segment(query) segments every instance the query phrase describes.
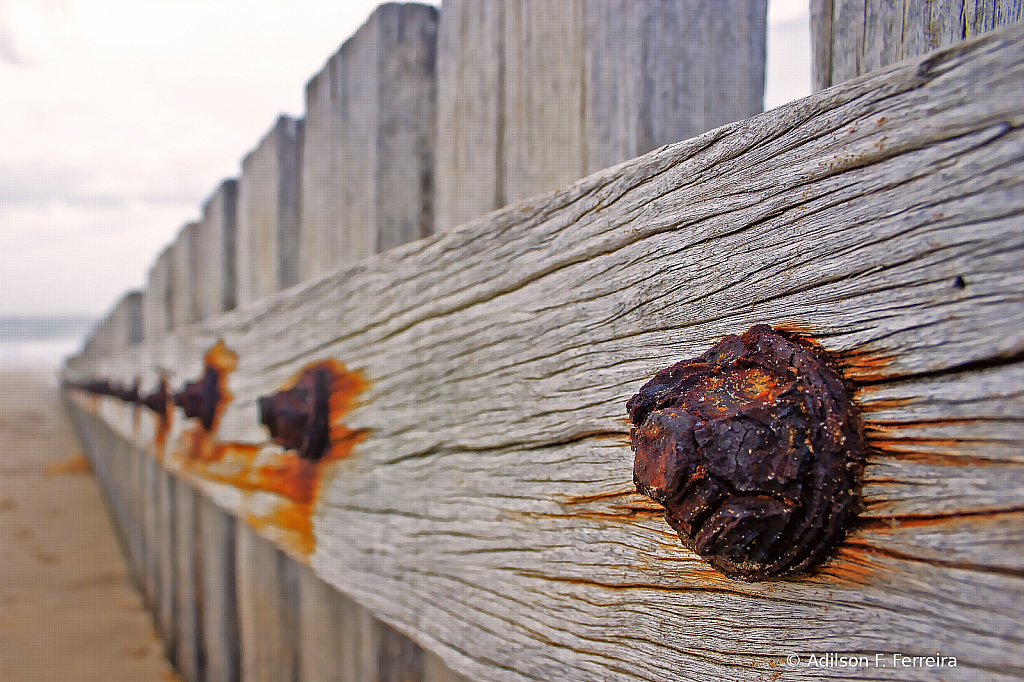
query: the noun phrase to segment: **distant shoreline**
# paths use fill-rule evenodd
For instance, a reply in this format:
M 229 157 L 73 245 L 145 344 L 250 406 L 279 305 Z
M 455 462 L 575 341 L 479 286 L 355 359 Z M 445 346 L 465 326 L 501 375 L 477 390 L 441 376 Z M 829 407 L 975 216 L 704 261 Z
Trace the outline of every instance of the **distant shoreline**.
M 56 373 L 66 358 L 78 353 L 97 322 L 97 318 L 86 316 L 0 316 L 0 368 L 52 371 Z

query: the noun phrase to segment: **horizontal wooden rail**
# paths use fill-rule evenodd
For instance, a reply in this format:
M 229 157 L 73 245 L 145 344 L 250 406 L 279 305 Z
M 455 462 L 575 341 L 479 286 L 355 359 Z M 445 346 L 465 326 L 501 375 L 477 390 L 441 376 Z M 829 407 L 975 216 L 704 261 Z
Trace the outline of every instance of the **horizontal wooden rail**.
M 561 191 L 525 200 L 453 230 L 385 252 L 328 276 L 111 356 L 68 365 L 68 381 L 104 379 L 153 391 L 162 372 L 173 390 L 204 375 L 204 365 L 224 367 L 229 400 L 210 434 L 175 409 L 168 424 L 120 400 L 69 390 L 75 406 L 194 486 L 376 615 L 473 680 L 700 680 L 849 678 L 936 680 L 935 667 L 894 667 L 893 654 L 956 657 L 950 678 L 1017 679 L 1024 673 L 1019 603 L 1024 593 L 1024 448 L 1024 272 L 1024 28 L 1011 26 L 596 173 Z M 838 363 L 864 416 L 869 449 L 861 519 L 831 560 L 810 576 L 752 584 L 725 579 L 681 545 L 655 505 L 633 491 L 625 402 L 655 371 L 757 323 L 786 327 L 816 338 Z M 308 465 L 269 442 L 256 405 L 314 365 L 333 368 L 332 429 L 335 447 L 320 465 Z M 881 654 L 885 669 L 807 668 L 810 654 Z

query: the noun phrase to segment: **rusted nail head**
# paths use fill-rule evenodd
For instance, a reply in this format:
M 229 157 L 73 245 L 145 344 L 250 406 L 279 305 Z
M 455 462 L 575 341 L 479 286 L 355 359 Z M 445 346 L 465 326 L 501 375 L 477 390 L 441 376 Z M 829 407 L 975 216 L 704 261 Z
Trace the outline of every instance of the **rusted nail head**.
M 727 576 L 752 581 L 805 571 L 839 543 L 857 503 L 857 488 L 864 461 L 864 445 L 859 415 L 840 376 L 819 353 L 789 335 L 758 324 L 740 336 L 727 336 L 699 357 L 662 369 L 628 401 L 636 489 L 665 506 L 667 522 L 676 530 L 684 544 Z
M 187 418 L 198 418 L 205 429 L 209 430 L 212 426 L 221 396 L 219 385 L 220 379 L 219 371 L 209 366 L 200 380 L 193 382 L 186 383 L 182 390 L 174 396 L 174 403 L 181 407 Z
M 330 444 L 329 425 L 329 403 L 332 375 L 326 368 L 313 368 L 305 372 L 291 389 L 259 398 L 258 403 L 260 423 L 268 428 L 273 442 L 295 452 L 301 459 L 318 460 L 325 454 Z

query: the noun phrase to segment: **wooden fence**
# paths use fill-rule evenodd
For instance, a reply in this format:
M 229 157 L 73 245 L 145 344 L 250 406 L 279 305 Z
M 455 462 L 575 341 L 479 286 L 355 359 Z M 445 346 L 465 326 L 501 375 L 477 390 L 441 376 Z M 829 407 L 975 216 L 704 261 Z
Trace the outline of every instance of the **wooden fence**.
M 341 268 L 182 327 L 168 313 L 202 275 L 181 280 L 172 249 L 158 260 L 142 303 L 123 303 L 96 334 L 121 342 L 88 348 L 65 368 L 67 406 L 108 498 L 127 556 L 173 661 L 186 680 L 509 680 L 1018 679 L 1024 675 L 1020 601 L 1024 593 L 1024 458 L 1024 301 L 1020 263 L 1024 245 L 1024 27 L 1013 25 L 845 82 L 803 100 L 725 125 L 467 221 L 463 212 L 490 210 L 516 194 L 514 134 L 499 135 L 497 167 L 443 145 L 430 155 L 467 169 L 453 187 L 485 186 L 476 207 L 449 199 L 443 231 L 372 255 L 396 225 L 422 225 L 422 215 L 370 213 L 357 257 L 330 256 Z M 635 492 L 625 401 L 656 371 L 760 322 L 810 335 L 833 358 L 861 411 L 868 453 L 859 516 L 834 554 L 808 575 L 750 583 L 725 577 L 683 546 L 655 503 Z M 438 94 L 436 111 L 492 107 L 507 128 L 512 67 L 516 31 L 556 29 L 528 3 L 446 2 L 438 31 L 438 89 L 492 81 L 503 94 L 458 106 Z M 427 29 L 409 31 L 411 9 L 385 5 L 311 83 L 300 159 L 328 156 L 321 144 L 311 151 L 315 109 L 343 112 L 343 78 L 394 36 L 413 36 L 403 68 L 416 74 Z M 275 393 L 327 376 L 330 448 L 314 462 L 269 441 Z M 541 4 L 576 28 L 601 2 Z M 203 270 L 204 247 L 194 246 L 186 262 L 216 278 L 216 301 L 230 301 L 222 269 Z M 444 53 L 497 49 L 500 65 L 442 60 Z M 305 165 L 297 205 L 330 201 L 301 193 L 330 174 Z M 125 332 L 123 305 L 144 309 L 143 341 Z M 207 206 L 210 224 L 223 225 L 223 186 Z M 487 139 L 485 116 L 476 128 L 437 133 Z M 577 65 L 595 65 L 595 49 L 573 49 Z M 303 253 L 306 209 L 299 209 L 297 254 Z M 163 386 L 198 416 L 188 419 L 161 390 Z M 390 190 L 376 186 L 365 197 L 379 207 Z M 230 251 L 215 226 L 218 259 Z M 744 5 L 762 23 L 764 4 Z M 627 14 L 634 3 L 606 4 Z

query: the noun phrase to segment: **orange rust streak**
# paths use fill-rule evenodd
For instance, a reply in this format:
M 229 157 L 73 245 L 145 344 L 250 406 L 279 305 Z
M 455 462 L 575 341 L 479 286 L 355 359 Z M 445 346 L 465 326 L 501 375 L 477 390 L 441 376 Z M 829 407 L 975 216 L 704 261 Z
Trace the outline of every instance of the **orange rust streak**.
M 237 365 L 238 356 L 225 345 L 223 339 L 219 339 L 215 345 L 204 355 L 204 366 L 228 373 L 232 372 Z
M 226 376 L 236 368 L 238 356 L 224 344 L 223 339 L 219 339 L 216 344 L 204 355 L 204 367 L 216 370 L 217 374 L 217 387 L 220 398 L 215 408 L 210 431 L 216 432 L 227 404 L 233 400 L 234 396 L 228 389 Z
M 897 398 L 863 401 L 864 394 L 880 389 L 877 385 L 876 386 L 862 387 L 855 393 L 862 399 L 857 401 L 862 414 L 902 408 L 913 403 L 914 398 Z
M 167 437 L 171 427 L 172 412 L 168 410 L 166 418 L 155 414 L 153 418 L 157 420 L 155 436 L 154 437 L 154 451 L 157 461 L 163 461 L 166 450 Z
M 208 433 L 199 423 L 182 433 L 179 455 L 185 468 L 195 475 L 207 480 L 226 484 L 248 493 L 260 491 L 279 495 L 282 499 L 270 514 L 264 516 L 246 515 L 250 523 L 257 530 L 271 527 L 284 533 L 284 541 L 299 554 L 309 555 L 315 548 L 311 518 L 315 503 L 326 484 L 325 473 L 329 468 L 328 464 L 349 457 L 356 444 L 366 437 L 368 431 L 348 429 L 340 419 L 358 404 L 355 398 L 371 384 L 359 371 L 350 372 L 338 361 L 330 359 L 307 366 L 283 385 L 281 390 L 290 390 L 306 371 L 317 368 L 326 368 L 332 374 L 329 416 L 331 446 L 322 458 L 315 462 L 302 459 L 291 453 L 280 454 L 275 462 L 256 466 L 253 461 L 262 448 L 259 444 L 218 441 L 213 435 L 223 410 L 232 397 L 226 390 L 227 375 L 237 365 L 237 356 L 219 341 L 207 354 L 204 364 L 218 370 L 221 395 L 213 427 Z M 232 473 L 211 469 L 212 464 L 227 468 L 237 466 L 238 470 Z
M 938 418 L 934 419 L 925 419 L 910 421 L 865 421 L 865 430 L 881 432 L 889 432 L 912 429 L 931 427 L 962 426 L 977 424 L 992 421 L 985 418 Z
M 312 531 L 311 517 L 312 509 L 310 504 L 302 504 L 292 503 L 281 505 L 266 516 L 247 515 L 247 520 L 251 526 L 258 530 L 272 528 L 280 531 L 284 531 L 282 541 L 299 554 L 307 556 L 315 550 L 315 541 Z
M 895 356 L 858 349 L 853 349 L 835 354 L 836 365 L 841 368 L 843 376 L 849 381 L 879 381 L 891 378 L 892 374 L 886 371 L 889 365 Z

